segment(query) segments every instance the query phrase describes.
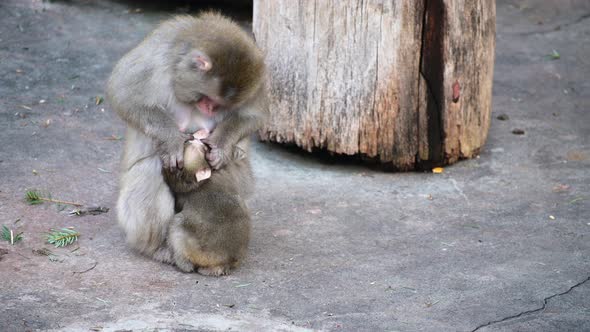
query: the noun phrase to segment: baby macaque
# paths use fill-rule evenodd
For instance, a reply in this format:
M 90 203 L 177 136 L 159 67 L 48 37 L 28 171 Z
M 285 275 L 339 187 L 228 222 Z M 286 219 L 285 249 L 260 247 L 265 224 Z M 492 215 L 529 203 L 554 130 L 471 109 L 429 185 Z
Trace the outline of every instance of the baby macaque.
M 201 129 L 193 134 L 194 139 L 190 140 L 185 143 L 184 158 L 184 163 L 185 169 L 184 176 L 194 174 L 198 183 L 199 182 L 208 179 L 211 175 L 211 169 L 205 157 L 208 148 L 200 140 L 208 138 L 209 132 L 205 129 Z
M 252 185 L 252 177 L 249 162 L 245 157 L 245 152 L 220 170 L 211 173 L 205 158 L 207 147 L 196 138 L 186 144 L 184 154 L 185 166 L 183 172 L 164 171 L 165 179 L 175 196 L 177 213 L 169 226 L 167 244 L 167 249 L 161 249 L 156 256 L 156 259 L 175 264 L 182 271 L 191 272 L 196 269 L 200 274 L 218 276 L 228 274 L 232 268 L 236 267 L 245 255 L 249 241 L 250 227 L 250 217 L 244 199 Z M 247 141 L 243 141 L 237 149 L 245 148 Z M 207 138 L 197 133 L 196 137 Z M 203 172 L 203 169 L 208 169 L 210 173 Z

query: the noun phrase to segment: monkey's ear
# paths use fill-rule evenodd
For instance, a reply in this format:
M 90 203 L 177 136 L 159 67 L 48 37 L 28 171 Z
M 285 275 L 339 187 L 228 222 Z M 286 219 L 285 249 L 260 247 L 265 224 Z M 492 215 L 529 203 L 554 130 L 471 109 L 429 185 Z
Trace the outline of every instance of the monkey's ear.
M 205 53 L 198 51 L 193 51 L 191 55 L 195 68 L 206 72 L 210 70 L 212 68 L 212 64 L 211 60 Z

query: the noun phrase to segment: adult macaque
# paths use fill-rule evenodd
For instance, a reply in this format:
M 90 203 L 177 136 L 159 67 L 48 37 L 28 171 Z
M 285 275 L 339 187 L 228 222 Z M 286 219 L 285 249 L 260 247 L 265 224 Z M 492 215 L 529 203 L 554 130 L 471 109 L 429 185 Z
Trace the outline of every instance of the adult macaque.
M 210 147 L 205 156 L 214 170 L 221 170 L 234 156 L 234 147 L 259 128 L 267 115 L 263 56 L 250 37 L 236 24 L 219 14 L 208 13 L 196 17 L 180 16 L 164 22 L 141 43 L 122 58 L 116 66 L 108 82 L 107 94 L 113 108 L 128 125 L 125 150 L 123 155 L 119 198 L 117 205 L 119 222 L 126 232 L 128 241 L 132 247 L 147 255 L 167 255 L 166 240 L 168 228 L 174 218 L 174 197 L 162 173 L 163 167 L 167 172 L 174 173 L 184 168 L 184 147 L 194 131 L 205 129 L 211 134 L 204 142 Z

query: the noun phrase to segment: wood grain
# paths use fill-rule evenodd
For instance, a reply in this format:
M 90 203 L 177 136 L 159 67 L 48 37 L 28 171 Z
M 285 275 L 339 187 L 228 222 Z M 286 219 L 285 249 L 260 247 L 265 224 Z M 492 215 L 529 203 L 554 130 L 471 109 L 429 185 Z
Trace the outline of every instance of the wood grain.
M 306 150 L 323 149 L 339 154 L 356 155 L 374 159 L 400 170 L 410 170 L 422 165 L 449 162 L 475 155 L 485 141 L 490 118 L 495 28 L 495 2 L 485 0 L 461 0 L 391 1 L 377 0 L 355 1 L 320 0 L 311 1 L 255 0 L 253 27 L 257 42 L 266 53 L 269 68 L 272 118 L 260 132 L 261 139 L 281 143 L 293 143 Z

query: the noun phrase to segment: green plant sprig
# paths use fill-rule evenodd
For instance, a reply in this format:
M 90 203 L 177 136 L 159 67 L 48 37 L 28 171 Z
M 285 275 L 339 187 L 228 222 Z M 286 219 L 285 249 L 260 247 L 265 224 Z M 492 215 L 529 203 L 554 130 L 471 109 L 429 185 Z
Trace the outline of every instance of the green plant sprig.
M 17 234 L 15 234 L 13 230 L 9 229 L 7 226 L 3 225 L 2 228 L 1 236 L 3 240 L 10 242 L 11 245 L 13 245 L 17 242 L 21 241 L 23 239 L 22 235 L 23 233 L 22 232 Z
M 77 241 L 77 240 L 80 235 L 80 233 L 70 228 L 63 228 L 59 230 L 51 230 L 47 235 L 47 239 L 48 243 L 52 244 L 56 247 L 63 247 L 71 244 Z
M 25 199 L 29 205 L 35 205 L 43 203 L 43 201 L 51 202 L 55 203 L 62 204 L 77 206 L 82 206 L 83 204 L 75 202 L 65 201 L 61 200 L 53 199 L 49 197 L 43 197 L 43 196 L 39 191 L 35 190 L 28 190 L 25 194 Z

